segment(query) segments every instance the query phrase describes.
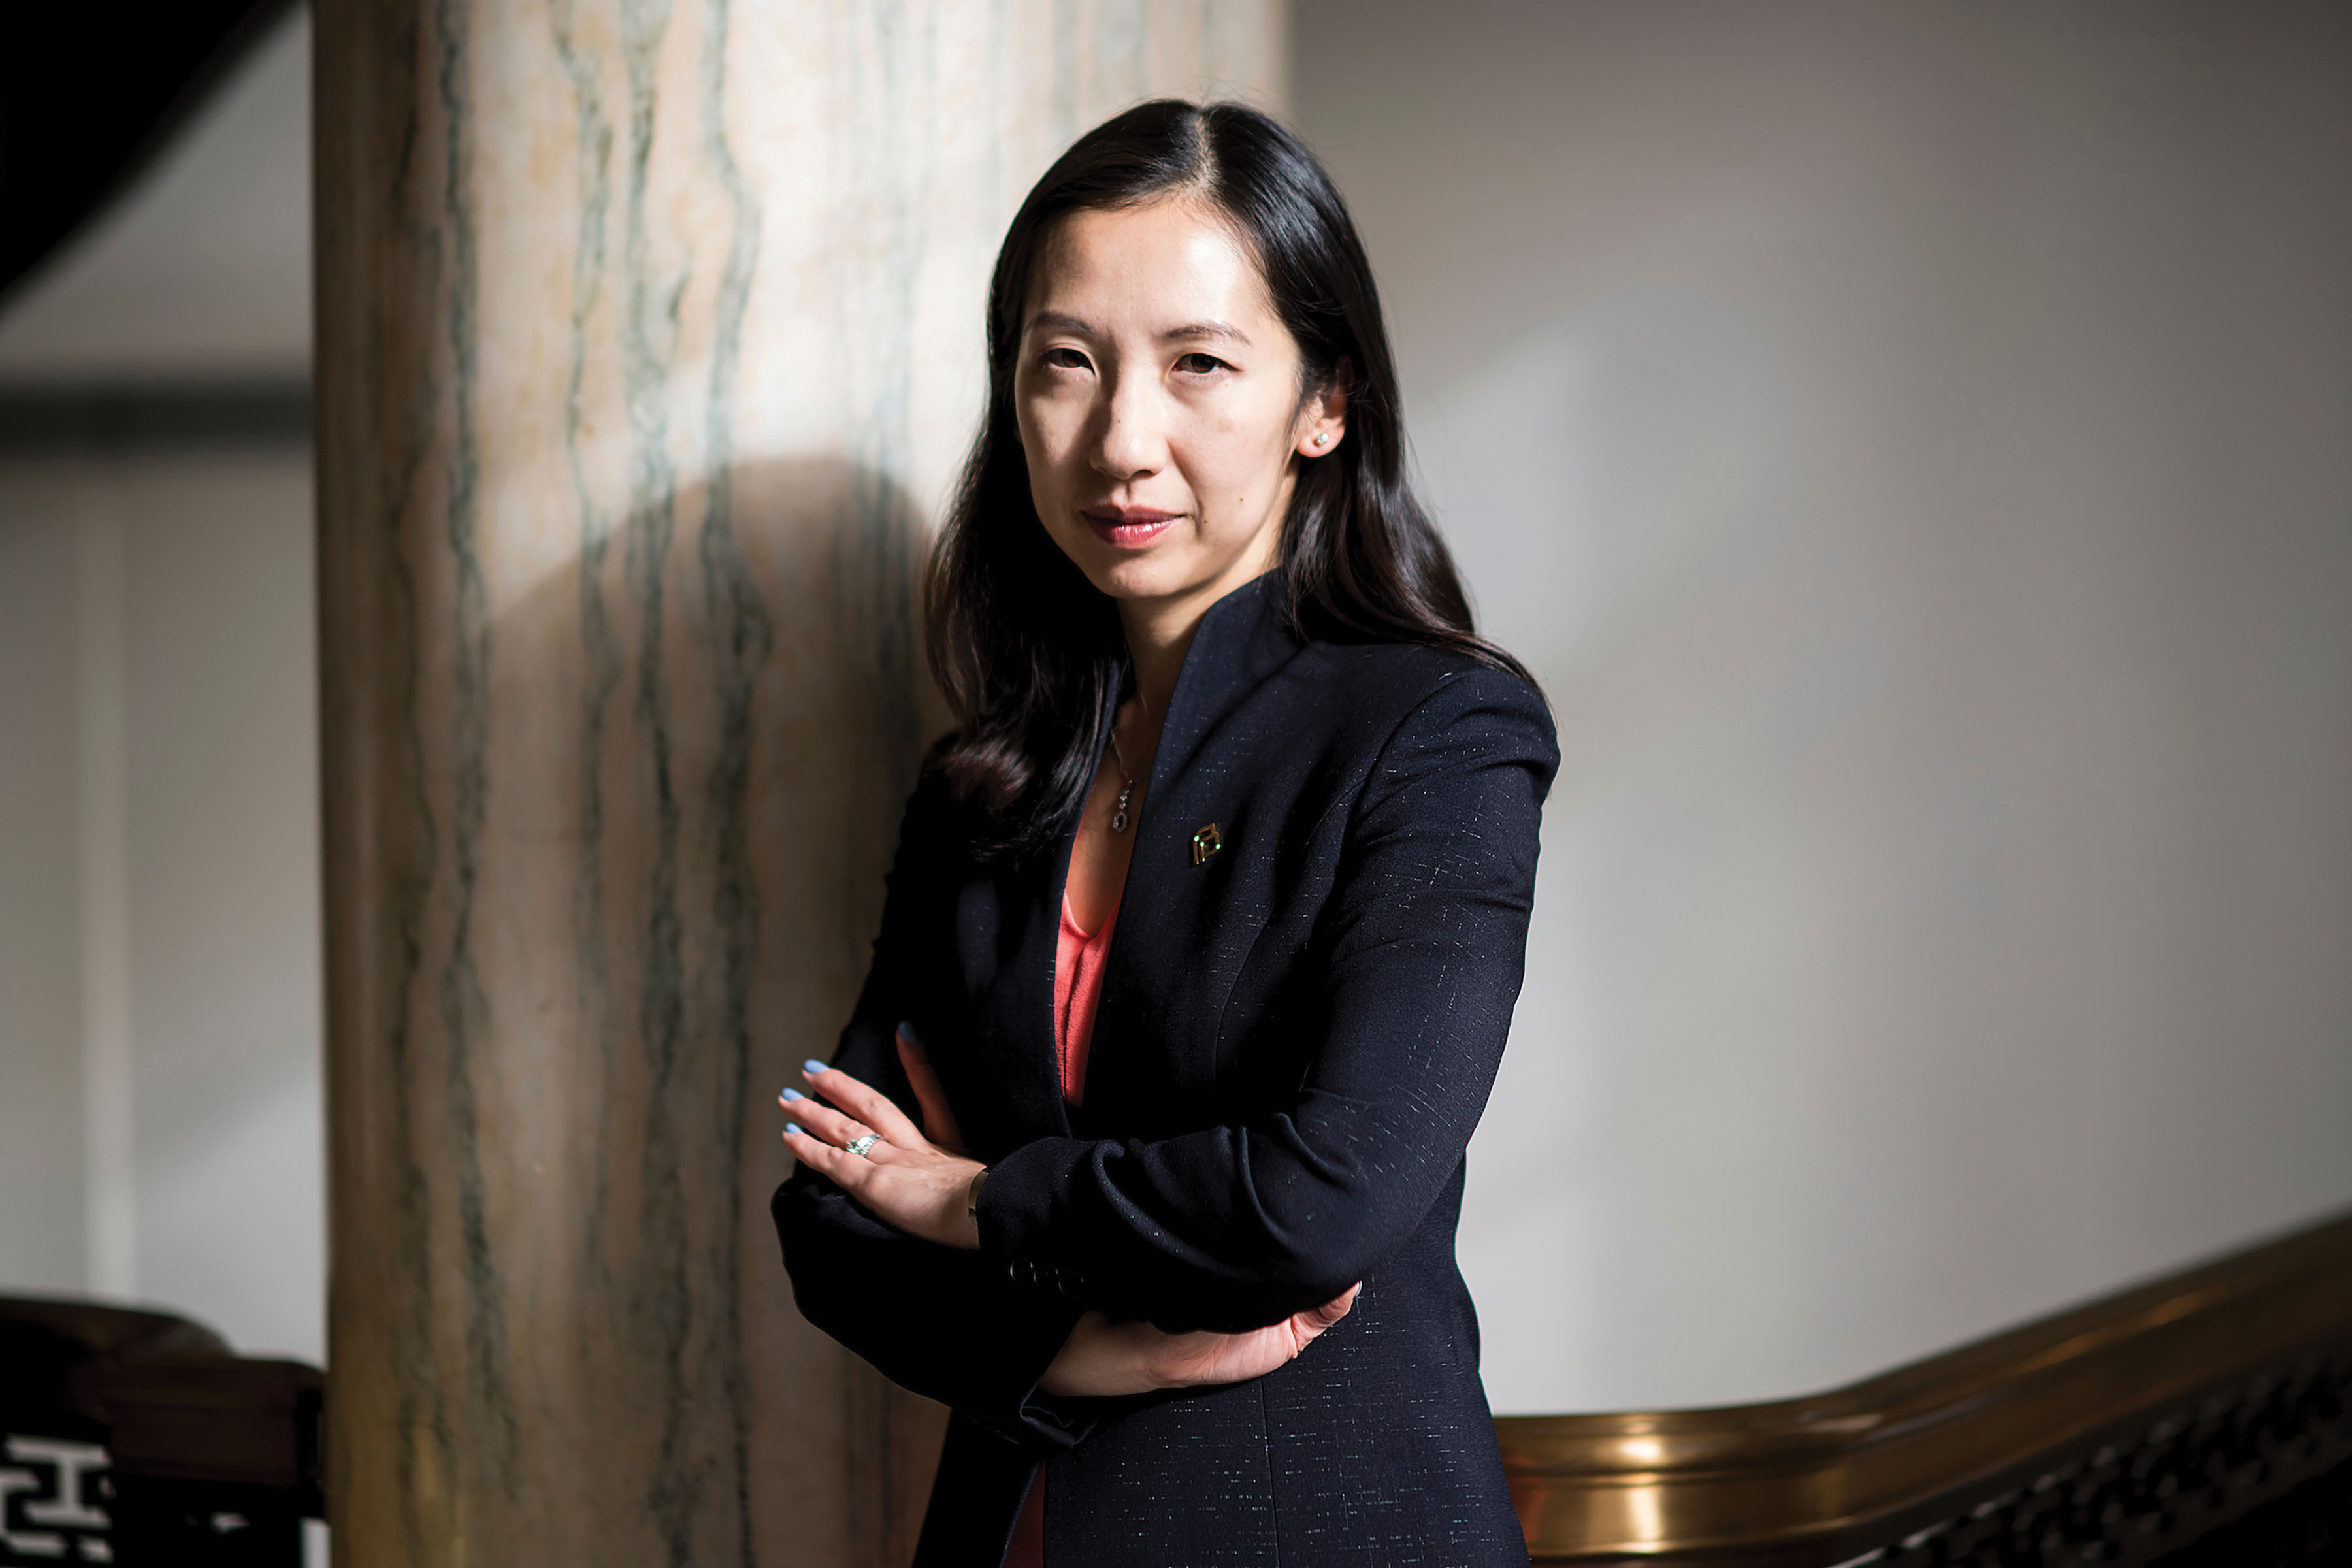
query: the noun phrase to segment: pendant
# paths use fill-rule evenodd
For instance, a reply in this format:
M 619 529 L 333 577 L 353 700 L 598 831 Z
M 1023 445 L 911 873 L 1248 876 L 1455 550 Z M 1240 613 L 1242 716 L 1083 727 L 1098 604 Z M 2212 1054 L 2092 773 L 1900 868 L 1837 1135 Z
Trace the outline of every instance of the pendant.
M 1124 833 L 1128 828 L 1129 822 L 1128 806 L 1129 798 L 1135 786 L 1134 781 L 1130 780 L 1122 788 L 1110 824 L 1111 830 L 1115 833 Z

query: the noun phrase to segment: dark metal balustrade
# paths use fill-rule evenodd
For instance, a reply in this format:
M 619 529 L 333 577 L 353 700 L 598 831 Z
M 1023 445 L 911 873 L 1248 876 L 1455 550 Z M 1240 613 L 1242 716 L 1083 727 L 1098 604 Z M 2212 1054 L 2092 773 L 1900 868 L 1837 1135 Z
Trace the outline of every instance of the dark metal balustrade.
M 137 1568 L 287 1568 L 301 1563 L 301 1520 L 323 1515 L 319 1445 L 321 1373 L 299 1363 L 237 1358 L 212 1331 L 168 1315 L 65 1300 L 0 1298 L 0 1567 L 109 1562 Z

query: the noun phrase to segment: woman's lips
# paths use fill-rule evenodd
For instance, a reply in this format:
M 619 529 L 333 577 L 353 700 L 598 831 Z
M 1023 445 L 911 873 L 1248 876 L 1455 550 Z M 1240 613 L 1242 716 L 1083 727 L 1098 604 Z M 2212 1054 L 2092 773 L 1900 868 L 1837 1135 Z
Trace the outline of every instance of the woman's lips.
M 1098 538 L 1116 548 L 1140 548 L 1165 531 L 1181 514 L 1143 508 L 1105 507 L 1087 508 L 1083 514 Z

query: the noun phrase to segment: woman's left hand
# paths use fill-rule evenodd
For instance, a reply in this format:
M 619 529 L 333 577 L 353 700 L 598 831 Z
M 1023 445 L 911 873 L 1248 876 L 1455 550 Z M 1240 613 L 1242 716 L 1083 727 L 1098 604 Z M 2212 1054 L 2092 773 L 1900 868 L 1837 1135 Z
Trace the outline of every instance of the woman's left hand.
M 1127 1395 L 1173 1388 L 1245 1382 L 1270 1373 L 1291 1360 L 1349 1313 L 1362 1288 L 1360 1281 L 1332 1300 L 1258 1330 L 1229 1333 L 1204 1331 L 1171 1334 L 1145 1322 L 1113 1322 L 1098 1310 L 1084 1313 L 1038 1384 L 1047 1394 L 1077 1396 Z
M 779 1100 L 796 1126 L 788 1125 L 782 1138 L 796 1158 L 833 1181 L 859 1204 L 894 1227 L 917 1237 L 971 1250 L 979 1247 L 978 1226 L 968 1211 L 968 1189 L 982 1164 L 934 1144 L 887 1096 L 842 1071 L 811 1060 L 803 1076 L 823 1100 L 786 1089 Z M 862 1155 L 847 1152 L 847 1145 L 871 1133 L 877 1138 Z

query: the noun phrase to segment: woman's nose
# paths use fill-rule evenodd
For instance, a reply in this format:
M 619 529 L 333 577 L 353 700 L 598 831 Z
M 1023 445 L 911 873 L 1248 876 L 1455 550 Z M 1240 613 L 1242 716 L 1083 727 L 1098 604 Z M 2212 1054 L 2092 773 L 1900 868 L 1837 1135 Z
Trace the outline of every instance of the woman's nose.
M 1166 436 L 1151 399 L 1143 388 L 1124 384 L 1115 386 L 1102 416 L 1092 455 L 1093 466 L 1102 474 L 1122 483 L 1150 475 L 1163 466 L 1166 458 Z

